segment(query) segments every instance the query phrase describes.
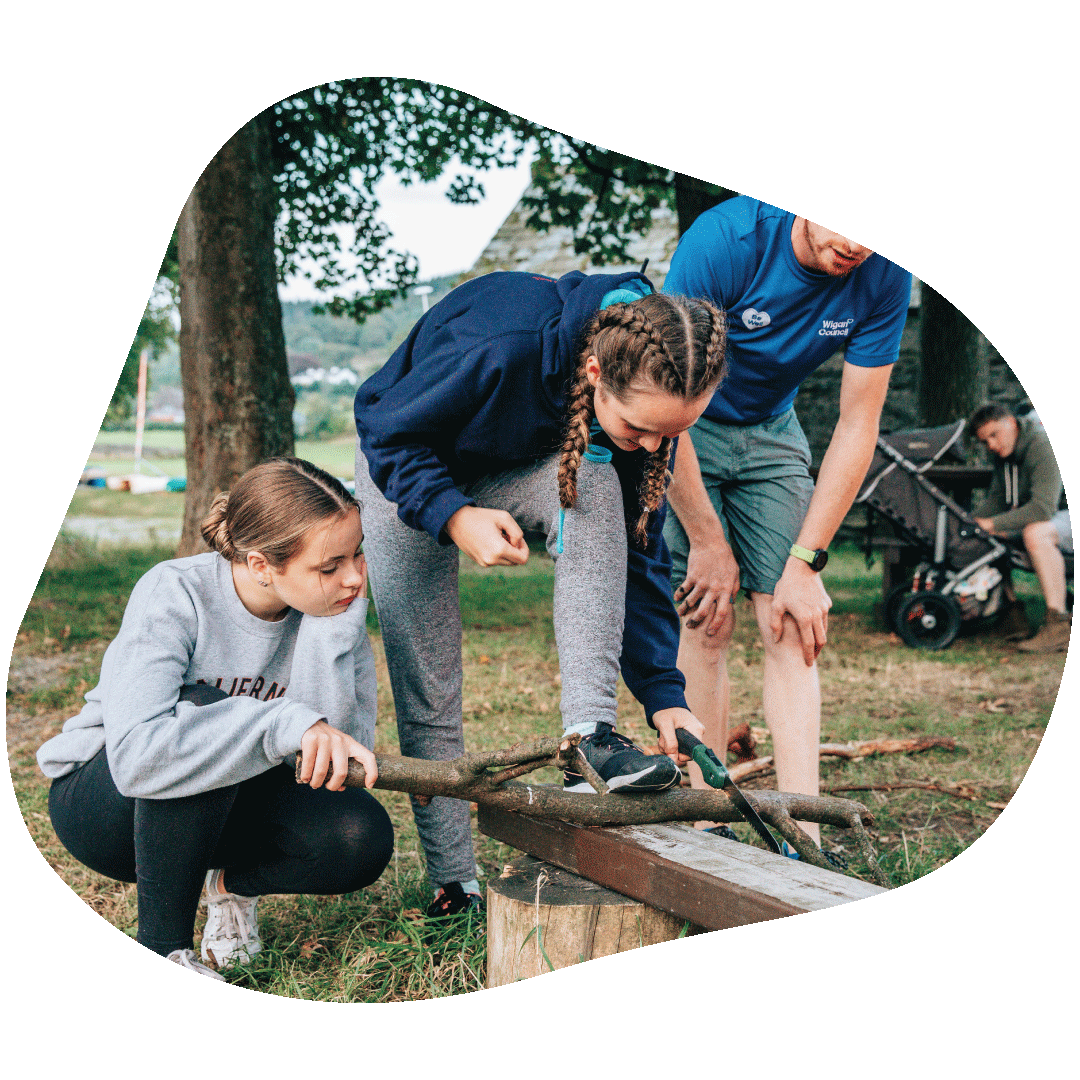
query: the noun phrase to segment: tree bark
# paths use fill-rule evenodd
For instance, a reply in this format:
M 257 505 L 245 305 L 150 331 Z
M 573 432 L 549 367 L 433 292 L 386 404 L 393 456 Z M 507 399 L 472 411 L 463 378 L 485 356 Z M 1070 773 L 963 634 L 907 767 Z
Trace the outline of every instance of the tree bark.
M 184 399 L 187 482 L 183 528 L 177 556 L 206 549 L 198 528 L 217 492 L 228 489 L 246 470 L 268 457 L 294 453 L 292 418 L 294 394 L 288 375 L 276 270 L 274 225 L 278 207 L 271 160 L 270 113 L 263 113 L 248 122 L 221 148 L 200 177 L 181 213 L 178 225 L 181 328 L 179 342 Z
M 921 286 L 919 325 L 921 364 L 919 391 L 922 422 L 927 426 L 937 426 L 969 416 L 988 399 L 988 347 L 985 339 L 971 321 L 943 297 L 923 282 Z
M 499 878 L 489 880 L 487 891 L 487 988 L 507 985 L 529 977 L 663 941 L 678 939 L 686 926 L 685 920 L 596 885 L 581 877 L 526 855 L 506 866 Z

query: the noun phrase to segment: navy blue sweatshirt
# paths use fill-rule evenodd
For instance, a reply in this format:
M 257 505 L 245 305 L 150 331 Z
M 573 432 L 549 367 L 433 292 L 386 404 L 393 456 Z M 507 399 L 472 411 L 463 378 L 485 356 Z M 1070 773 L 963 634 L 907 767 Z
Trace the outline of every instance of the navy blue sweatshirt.
M 463 283 L 427 311 L 382 368 L 358 388 L 354 408 L 358 436 L 373 481 L 398 510 L 401 521 L 448 545 L 445 524 L 460 507 L 476 504 L 458 488 L 482 476 L 503 472 L 558 452 L 564 431 L 566 390 L 576 368 L 583 329 L 609 291 L 641 281 L 652 291 L 647 279 L 637 273 L 585 275 L 576 271 L 557 279 L 517 272 L 496 272 Z M 671 560 L 661 534 L 667 505 L 650 515 L 644 549 L 631 540 L 621 669 L 628 687 L 645 708 L 647 718 L 663 708 L 686 707 L 683 676 L 676 667 L 679 627 L 670 592 Z M 623 493 L 626 522 L 635 523 L 640 513 L 638 489 L 647 452 L 618 450 L 602 432 L 593 441 L 611 450 Z

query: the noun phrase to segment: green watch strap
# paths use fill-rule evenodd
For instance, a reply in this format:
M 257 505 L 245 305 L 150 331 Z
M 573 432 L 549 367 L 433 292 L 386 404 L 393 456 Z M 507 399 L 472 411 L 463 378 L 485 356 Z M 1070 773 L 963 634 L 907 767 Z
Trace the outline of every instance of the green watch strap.
M 804 561 L 816 572 L 820 572 L 825 566 L 828 560 L 828 555 L 825 549 L 810 550 L 797 544 L 793 544 L 790 549 L 790 554 Z

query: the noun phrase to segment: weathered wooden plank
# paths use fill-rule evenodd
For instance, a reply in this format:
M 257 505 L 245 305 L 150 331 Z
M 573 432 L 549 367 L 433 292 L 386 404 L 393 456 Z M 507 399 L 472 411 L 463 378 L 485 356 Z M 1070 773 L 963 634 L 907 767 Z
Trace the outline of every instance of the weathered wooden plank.
M 477 823 L 483 833 L 598 884 L 711 930 L 743 925 L 830 907 L 885 892 L 881 887 L 744 844 L 700 832 L 687 825 L 677 824 L 592 828 L 530 818 L 481 805 Z

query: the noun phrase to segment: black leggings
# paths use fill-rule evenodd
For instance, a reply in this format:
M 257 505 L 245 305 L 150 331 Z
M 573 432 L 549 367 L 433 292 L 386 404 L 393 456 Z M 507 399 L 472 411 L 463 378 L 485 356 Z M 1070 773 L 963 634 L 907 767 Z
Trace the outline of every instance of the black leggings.
M 103 748 L 92 760 L 51 784 L 49 799 L 50 816 L 58 838 L 75 858 L 100 874 L 138 884 L 138 942 L 162 955 L 193 946 L 194 923 L 206 870 L 223 867 L 227 889 L 240 895 L 349 893 L 375 882 L 393 853 L 393 828 L 384 808 L 366 790 L 352 787 L 335 792 L 296 783 L 292 766 L 283 764 L 241 783 L 185 797 L 170 799 L 127 798 L 116 790 Z

